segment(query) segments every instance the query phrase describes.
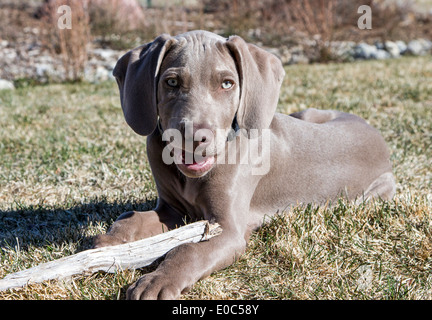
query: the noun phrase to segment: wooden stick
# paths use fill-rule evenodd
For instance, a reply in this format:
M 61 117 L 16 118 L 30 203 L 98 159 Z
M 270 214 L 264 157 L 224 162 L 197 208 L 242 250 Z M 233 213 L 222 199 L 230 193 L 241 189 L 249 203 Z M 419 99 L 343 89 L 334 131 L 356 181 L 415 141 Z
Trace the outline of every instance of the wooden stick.
M 28 284 L 39 283 L 47 280 L 67 278 L 74 275 L 81 274 L 89 274 L 101 271 L 110 273 L 114 273 L 119 270 L 130 269 L 137 269 L 149 265 L 175 247 L 185 243 L 195 243 L 209 239 L 220 234 L 222 230 L 218 224 L 209 224 L 208 221 L 199 221 L 152 237 L 137 241 L 119 245 L 86 250 L 73 255 L 56 260 L 41 264 L 37 266 L 8 275 L 0 280 L 0 291 L 6 290 L 12 288 L 22 287 Z

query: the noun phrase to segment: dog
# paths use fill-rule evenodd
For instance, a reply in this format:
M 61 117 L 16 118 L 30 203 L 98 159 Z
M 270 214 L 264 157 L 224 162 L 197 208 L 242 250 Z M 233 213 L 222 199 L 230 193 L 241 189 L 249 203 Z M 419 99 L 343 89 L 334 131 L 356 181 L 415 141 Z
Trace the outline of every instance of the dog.
M 357 116 L 337 111 L 309 109 L 289 115 L 276 113 L 280 87 L 285 73 L 279 58 L 237 36 L 225 38 L 210 32 L 198 30 L 185 33 L 174 37 L 164 34 L 154 40 L 130 51 L 120 58 L 113 71 L 118 84 L 122 109 L 127 123 L 137 134 L 147 136 L 147 154 L 159 195 L 156 209 L 143 212 L 125 212 L 117 219 L 106 234 L 97 236 L 94 242 L 95 247 L 109 246 L 142 239 L 185 224 L 185 216 L 190 221 L 205 219 L 219 223 L 223 230 L 221 235 L 199 243 L 181 245 L 169 251 L 156 270 L 143 276 L 127 290 L 127 299 L 176 299 L 196 282 L 214 272 L 230 265 L 244 252 L 251 233 L 262 225 L 264 216 L 270 216 L 290 205 L 302 203 L 323 203 L 336 200 L 341 196 L 351 200 L 362 200 L 372 198 L 391 199 L 395 192 L 395 182 L 386 144 L 379 132 Z

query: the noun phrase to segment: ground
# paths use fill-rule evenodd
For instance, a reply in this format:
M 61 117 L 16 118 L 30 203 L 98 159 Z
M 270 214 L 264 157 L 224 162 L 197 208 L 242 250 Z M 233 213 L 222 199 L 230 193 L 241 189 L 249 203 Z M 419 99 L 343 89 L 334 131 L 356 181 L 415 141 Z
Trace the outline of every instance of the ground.
M 231 266 L 198 283 L 182 298 L 189 299 L 432 299 L 432 171 L 432 57 L 426 56 L 377 61 L 370 61 L 342 64 L 295 65 L 286 67 L 286 75 L 282 87 L 278 112 L 289 113 L 310 107 L 335 109 L 360 115 L 381 131 L 389 147 L 397 181 L 397 193 L 393 201 L 355 205 L 341 201 L 332 207 L 301 206 L 283 213 L 253 235 L 245 255 Z M 133 209 L 144 210 L 154 206 L 157 195 L 145 151 L 145 139 L 133 133 L 123 119 L 116 85 L 113 81 L 97 84 L 78 83 L 29 86 L 24 83 L 15 91 L 0 91 L 0 278 L 10 273 L 84 250 L 90 246 L 92 236 L 105 231 L 120 213 Z M 79 277 L 63 282 L 53 281 L 0 293 L 0 299 L 123 299 L 128 285 L 150 269 Z

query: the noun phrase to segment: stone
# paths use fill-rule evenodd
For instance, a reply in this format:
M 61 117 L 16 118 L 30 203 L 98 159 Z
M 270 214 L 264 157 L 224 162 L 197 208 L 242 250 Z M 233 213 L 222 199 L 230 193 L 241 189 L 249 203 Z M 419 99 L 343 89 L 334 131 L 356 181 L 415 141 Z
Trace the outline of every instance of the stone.
M 401 40 L 399 40 L 395 42 L 398 47 L 399 51 L 401 55 L 405 54 L 407 50 L 407 46 L 405 42 Z
M 110 49 L 95 48 L 89 52 L 90 55 L 94 55 L 101 58 L 106 61 L 113 60 L 117 60 L 119 57 L 119 51 L 114 50 Z
M 289 62 L 287 63 L 290 64 L 308 64 L 310 62 L 308 57 L 306 55 L 302 54 L 293 54 L 291 57 Z
M 11 81 L 3 79 L 0 79 L 0 90 L 14 90 L 15 88 L 14 84 Z
M 334 41 L 330 43 L 330 51 L 333 56 L 337 58 L 337 60 L 346 62 L 353 61 L 355 52 L 354 49 L 356 45 L 356 43 L 352 41 Z
M 374 45 L 370 45 L 362 42 L 362 43 L 357 44 L 354 48 L 354 56 L 355 58 L 364 59 L 375 59 L 377 54 L 378 49 Z
M 385 50 L 377 48 L 376 45 L 370 45 L 366 43 L 359 43 L 354 48 L 354 58 L 361 59 L 377 59 L 381 60 L 390 58 L 391 54 Z
M 395 42 L 391 41 L 386 41 L 385 43 L 385 47 L 386 51 L 390 54 L 391 57 L 396 58 L 400 56 L 400 52 L 399 47 Z
M 419 40 L 421 44 L 424 51 L 424 53 L 428 53 L 432 48 L 432 41 L 425 39 L 419 39 L 418 42 Z
M 102 81 L 110 80 L 114 80 L 115 79 L 112 74 L 112 70 L 108 70 L 108 69 L 102 66 L 98 66 L 95 71 L 94 77 L 97 82 Z
M 39 78 L 43 78 L 48 76 L 54 73 L 54 68 L 52 64 L 46 63 L 38 63 L 35 65 L 36 71 L 36 76 Z
M 377 49 L 385 50 L 383 49 L 385 49 L 385 45 L 381 42 L 376 41 L 374 44 Z
M 407 47 L 407 51 L 409 54 L 416 55 L 420 55 L 424 54 L 424 51 L 422 43 L 418 40 L 412 40 L 408 43 Z
M 376 59 L 380 60 L 389 59 L 391 57 L 390 53 L 385 50 L 381 49 L 377 49 L 376 53 L 373 55 L 371 59 Z
M 112 68 L 107 68 L 103 66 L 99 65 L 94 65 L 90 66 L 87 66 L 84 70 L 84 80 L 88 82 L 95 83 L 97 83 L 103 81 L 111 80 L 115 80 L 114 76 L 112 74 Z

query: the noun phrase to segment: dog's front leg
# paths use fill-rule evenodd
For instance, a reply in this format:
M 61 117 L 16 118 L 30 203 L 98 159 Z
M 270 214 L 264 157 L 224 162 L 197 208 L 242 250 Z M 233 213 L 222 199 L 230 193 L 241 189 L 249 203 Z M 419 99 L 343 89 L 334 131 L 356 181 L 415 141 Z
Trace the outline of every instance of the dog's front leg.
M 245 251 L 246 245 L 245 235 L 237 231 L 224 229 L 221 235 L 200 243 L 186 244 L 177 247 L 169 252 L 164 260 L 155 271 L 142 277 L 127 290 L 127 299 L 176 299 L 184 292 L 188 290 L 195 282 L 209 275 L 213 272 L 224 268 L 230 265 Z
M 162 199 L 159 199 L 158 207 L 154 210 L 146 211 L 132 211 L 123 213 L 114 223 L 106 234 L 97 235 L 93 241 L 93 247 L 95 248 L 116 245 L 139 240 L 145 238 L 150 237 L 175 228 L 184 225 L 184 222 L 181 215 L 177 214 L 173 209 L 166 205 Z

